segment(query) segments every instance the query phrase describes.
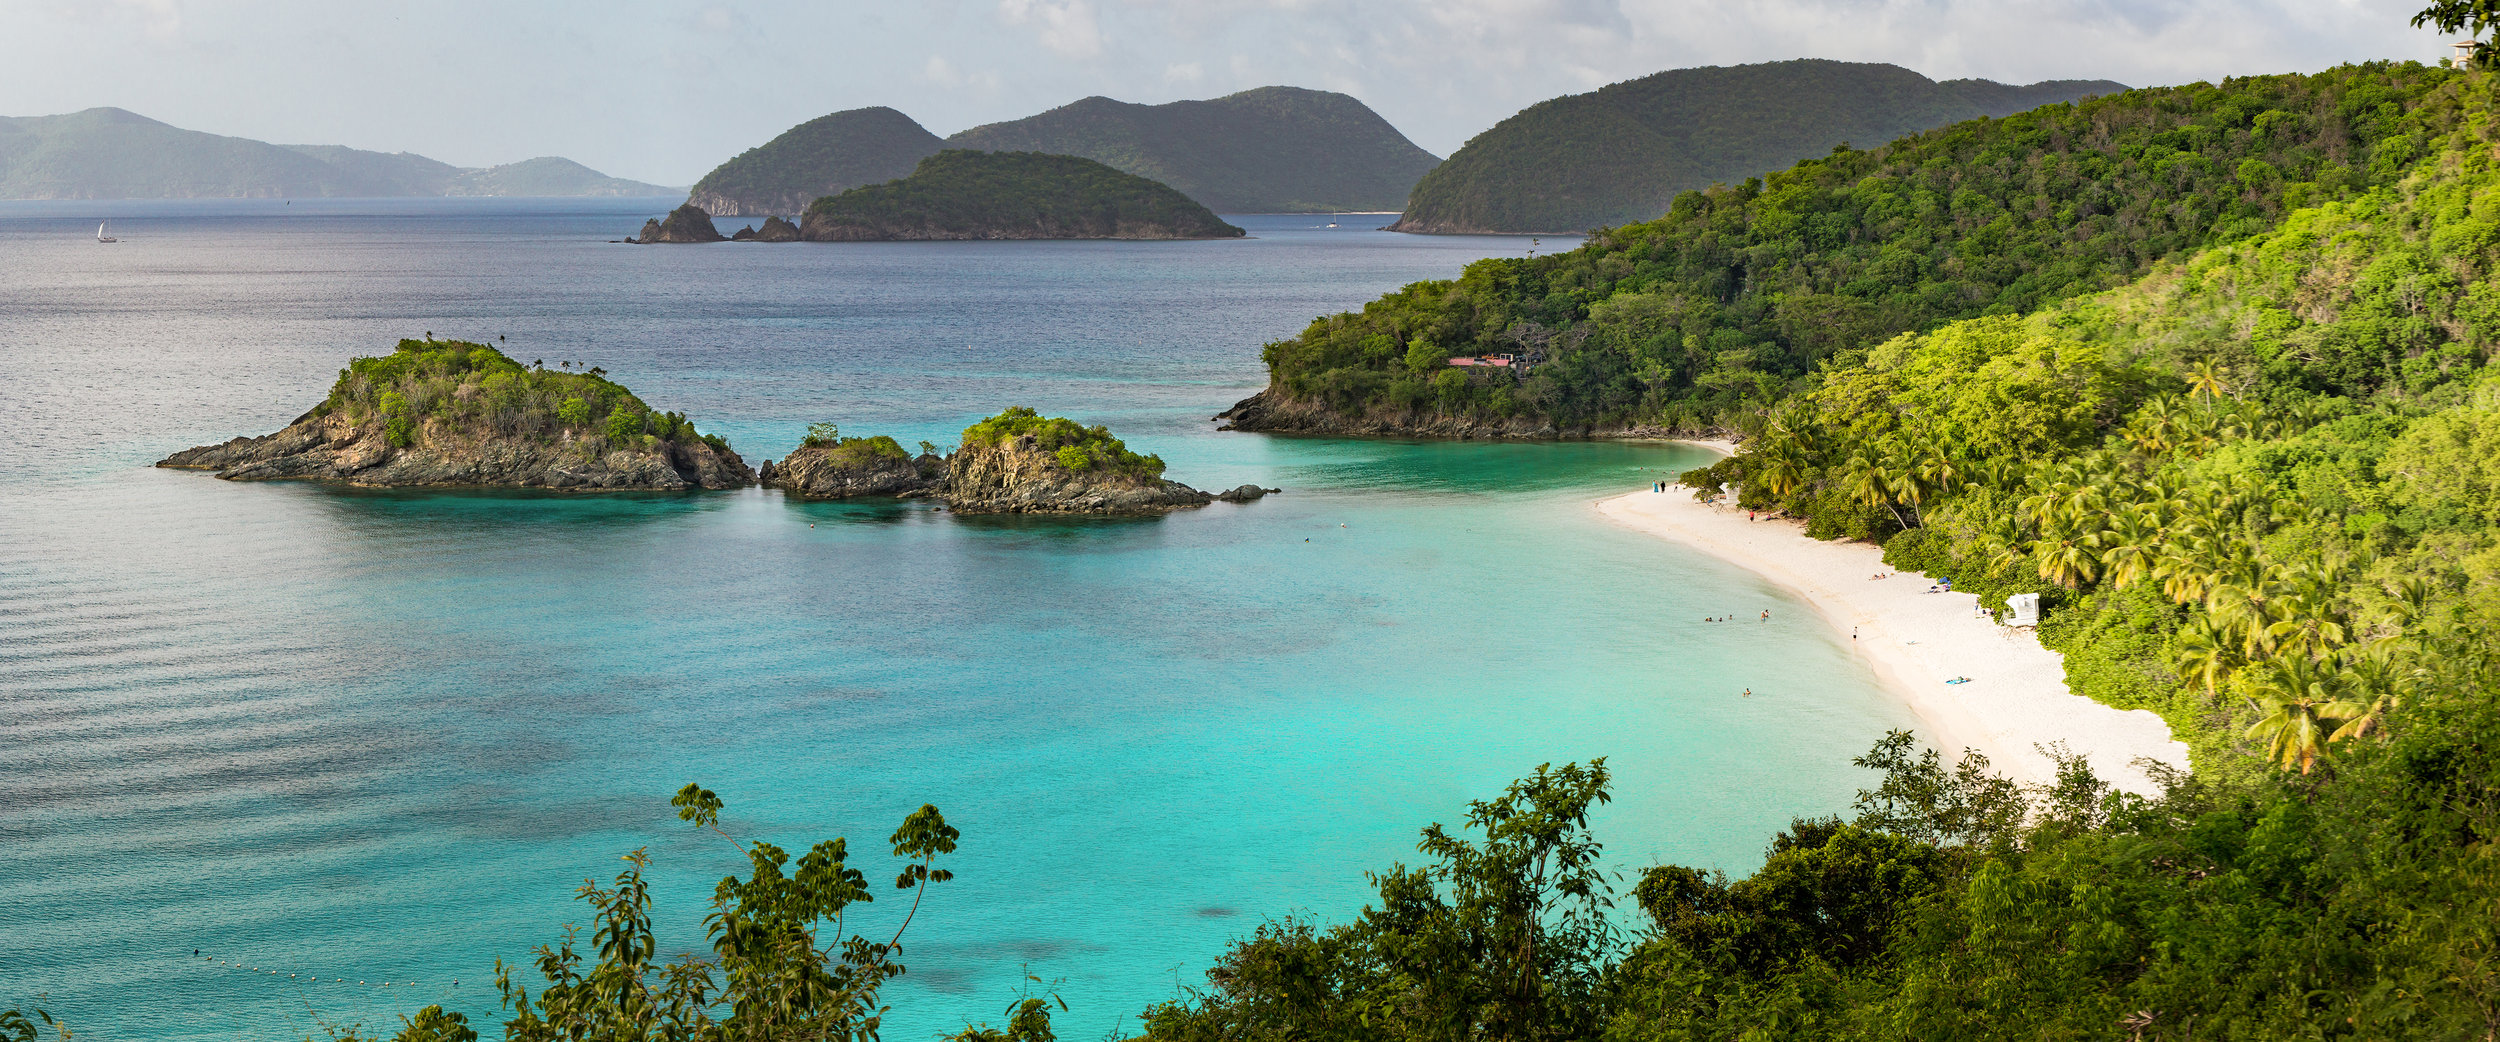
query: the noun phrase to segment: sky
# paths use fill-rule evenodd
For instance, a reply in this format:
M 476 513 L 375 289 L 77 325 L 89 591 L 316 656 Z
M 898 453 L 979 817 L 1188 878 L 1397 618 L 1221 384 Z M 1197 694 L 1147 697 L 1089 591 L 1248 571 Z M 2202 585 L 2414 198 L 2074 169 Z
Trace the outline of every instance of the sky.
M 0 115 L 42 115 L 110 104 L 191 129 L 271 141 L 414 152 L 468 167 L 560 154 L 614 175 L 679 186 L 795 124 L 838 109 L 892 105 L 939 134 L 1032 114 L 1094 94 L 1150 104 L 1279 84 L 1342 91 L 1364 101 L 1421 146 L 1441 156 L 1529 103 L 1667 69 L 1811 57 L 1899 64 L 1934 78 L 2101 78 L 2142 86 L 2321 68 L 2348 61 L 2443 56 L 2443 37 L 2405 24 L 2427 0 L 1760 0 L 790 0 L 0 0 Z

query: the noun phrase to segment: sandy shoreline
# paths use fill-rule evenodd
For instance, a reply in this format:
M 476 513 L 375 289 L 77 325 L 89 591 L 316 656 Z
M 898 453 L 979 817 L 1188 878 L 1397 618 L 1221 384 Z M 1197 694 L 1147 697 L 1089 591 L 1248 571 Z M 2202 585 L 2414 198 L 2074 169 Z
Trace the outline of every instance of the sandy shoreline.
M 1878 581 L 1869 577 L 1886 571 L 1879 547 L 1857 542 L 1827 542 L 1806 538 L 1798 521 L 1749 521 L 1741 508 L 1715 509 L 1692 499 L 1692 490 L 1671 484 L 1665 493 L 1641 491 L 1601 500 L 1595 508 L 1616 524 L 1688 545 L 1762 576 L 1806 600 L 1845 638 L 1854 631 L 1853 647 L 1886 686 L 1895 691 L 1924 723 L 1926 739 L 1950 755 L 1968 746 L 1986 754 L 1998 771 L 2026 784 L 2051 781 L 2053 764 L 2033 747 L 2057 741 L 2086 757 L 2100 776 L 2133 791 L 2151 791 L 2151 782 L 2132 763 L 2142 756 L 2186 769 L 2187 748 L 2172 739 L 2165 723 L 2150 711 L 2121 711 L 2068 692 L 2060 655 L 2041 647 L 2032 633 L 2004 627 L 1976 614 L 1977 596 L 1961 593 L 1927 593 L 1931 578 L 1906 571 Z M 1946 684 L 1947 679 L 1967 676 L 1970 683 Z M 1723 452 L 1724 444 L 1699 443 Z

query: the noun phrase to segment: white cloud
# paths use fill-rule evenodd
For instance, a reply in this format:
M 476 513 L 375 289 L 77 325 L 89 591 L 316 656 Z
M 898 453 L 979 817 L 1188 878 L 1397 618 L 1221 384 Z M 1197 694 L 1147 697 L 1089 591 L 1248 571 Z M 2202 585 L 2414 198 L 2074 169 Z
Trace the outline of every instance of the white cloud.
M 1195 84 L 1203 80 L 1204 76 L 1203 64 L 1196 62 L 1167 64 L 1163 76 L 1165 82 L 1176 84 Z
M 1036 27 L 1037 38 L 1044 47 L 1065 57 L 1084 59 L 1098 57 L 1105 49 L 1095 10 L 1089 0 L 1000 0 L 999 9 L 1002 18 L 1010 25 Z

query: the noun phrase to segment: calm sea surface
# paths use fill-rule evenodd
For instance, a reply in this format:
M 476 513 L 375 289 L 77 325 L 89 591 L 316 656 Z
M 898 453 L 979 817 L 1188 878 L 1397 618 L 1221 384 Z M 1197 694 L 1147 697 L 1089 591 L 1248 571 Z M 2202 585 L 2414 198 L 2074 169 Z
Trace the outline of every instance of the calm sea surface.
M 883 839 L 910 809 L 933 801 L 964 834 L 960 854 L 911 929 L 887 1038 L 922 1039 L 999 1013 L 1026 972 L 1061 983 L 1063 1037 L 1094 1038 L 1199 976 L 1228 939 L 1287 912 L 1345 918 L 1365 899 L 1363 872 L 1413 858 L 1415 832 L 1542 763 L 1609 757 L 1618 797 L 1596 820 L 1618 870 L 1669 860 L 1745 870 L 1791 814 L 1836 811 L 1865 780 L 1845 760 L 1907 716 L 1801 607 L 1742 573 L 1601 523 L 1587 504 L 1699 463 L 1678 446 L 1417 444 L 1218 434 L 1206 418 L 1262 384 L 1259 345 L 1399 284 L 1532 247 L 1526 239 L 1405 237 L 1368 230 L 1381 218 L 1240 217 L 1248 242 L 622 246 L 654 201 L 0 204 L 0 841 L 0 1008 L 41 995 L 87 1039 L 274 1038 L 314 1034 L 316 1018 L 395 1029 L 397 1014 L 440 1001 L 500 1035 L 490 972 L 585 919 L 572 888 L 649 848 L 666 951 L 697 950 L 710 886 L 743 861 L 675 820 L 666 799 L 690 780 L 720 792 L 735 831 L 795 849 L 844 834 L 872 881 L 892 877 Z M 583 497 L 232 484 L 146 465 L 176 448 L 276 429 L 320 399 L 345 361 L 424 333 L 503 342 L 517 359 L 596 363 L 660 408 L 685 411 L 757 462 L 787 452 L 811 420 L 948 445 L 966 423 L 1012 403 L 1108 424 L 1194 486 L 1279 485 L 1285 495 L 1142 521 L 984 521 L 890 503 L 811 504 L 769 492 Z M 853 919 L 891 930 L 903 904 L 888 896 Z M 1699 621 L 1771 608 L 1771 624 Z M 91 241 L 102 216 L 122 242 Z

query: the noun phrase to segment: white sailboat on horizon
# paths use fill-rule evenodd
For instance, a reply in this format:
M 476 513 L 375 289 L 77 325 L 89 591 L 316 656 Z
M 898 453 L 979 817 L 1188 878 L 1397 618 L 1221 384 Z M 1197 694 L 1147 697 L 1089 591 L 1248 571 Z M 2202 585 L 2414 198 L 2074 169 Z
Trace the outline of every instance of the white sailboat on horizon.
M 106 235 L 105 232 L 106 222 L 100 221 L 96 234 L 96 240 L 100 243 L 112 243 L 119 242 L 117 238 Z

